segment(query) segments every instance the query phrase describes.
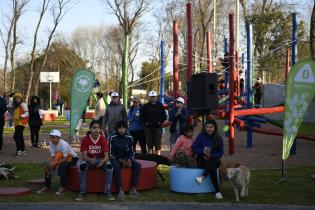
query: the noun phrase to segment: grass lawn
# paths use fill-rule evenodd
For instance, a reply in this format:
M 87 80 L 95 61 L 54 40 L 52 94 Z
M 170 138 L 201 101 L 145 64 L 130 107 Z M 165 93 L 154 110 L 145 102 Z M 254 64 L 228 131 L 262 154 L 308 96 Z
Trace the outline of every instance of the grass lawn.
M 263 204 L 309 205 L 315 205 L 315 182 L 308 177 L 315 172 L 315 166 L 292 168 L 288 169 L 286 172 L 289 180 L 278 185 L 274 184 L 280 179 L 280 170 L 271 169 L 269 170 L 253 170 L 252 175 L 248 198 L 240 201 L 240 203 Z M 36 194 L 35 191 L 41 188 L 41 186 L 28 184 L 26 180 L 42 177 L 42 172 L 40 164 L 16 164 L 16 173 L 21 178 L 14 180 L 0 180 L 0 187 L 9 186 L 24 186 L 32 189 L 32 193 L 23 196 L 15 197 L 0 197 L 0 203 L 31 202 L 73 202 L 76 195 L 76 192 L 68 192 L 61 196 L 55 196 L 54 193 L 58 188 L 59 179 L 55 177 L 53 180 L 52 188 L 51 192 L 44 194 Z M 158 183 L 156 188 L 148 191 L 141 192 L 141 195 L 138 199 L 126 197 L 126 201 L 147 202 L 152 202 L 156 201 L 165 202 L 209 202 L 236 203 L 233 190 L 230 183 L 224 183 L 222 191 L 224 198 L 222 201 L 215 200 L 212 194 L 185 194 L 170 192 L 169 181 L 169 168 L 166 166 L 159 166 L 166 179 L 165 183 L 157 176 Z M 99 194 L 91 193 L 85 198 L 84 202 L 110 202 Z

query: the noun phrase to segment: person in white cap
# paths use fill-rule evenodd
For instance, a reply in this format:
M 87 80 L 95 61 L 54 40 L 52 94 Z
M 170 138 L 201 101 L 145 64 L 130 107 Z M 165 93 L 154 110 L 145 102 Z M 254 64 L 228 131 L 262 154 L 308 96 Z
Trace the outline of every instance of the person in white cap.
M 173 122 L 170 128 L 170 135 L 171 133 L 170 140 L 170 151 L 171 151 L 177 139 L 181 134 L 182 129 L 186 127 L 188 124 L 188 119 L 189 115 L 188 110 L 185 106 L 185 102 L 184 98 L 180 97 L 178 97 L 175 101 L 175 106 L 169 112 L 169 121 Z
M 263 94 L 263 83 L 261 78 L 259 77 L 258 77 L 254 86 L 253 87 L 255 91 L 254 96 L 254 100 L 255 106 L 259 106 L 257 107 L 261 106 L 261 98 Z
M 106 136 L 106 137 L 110 137 L 112 135 L 116 132 L 115 127 L 116 123 L 123 120 L 123 121 L 127 122 L 127 113 L 125 107 L 120 103 L 119 98 L 119 94 L 116 92 L 112 92 L 111 95 L 111 103 L 107 106 L 103 120 L 102 127 L 103 130 Z
M 51 180 L 54 175 L 58 174 L 60 177 L 60 186 L 59 190 L 54 194 L 59 195 L 66 191 L 66 187 L 67 173 L 69 167 L 76 165 L 78 158 L 77 154 L 69 144 L 69 143 L 62 139 L 61 138 L 61 132 L 56 129 L 52 129 L 49 134 L 50 138 L 50 142 L 49 151 L 51 156 L 49 160 L 44 163 L 45 177 L 45 186 L 40 190 L 36 192 L 40 194 L 43 193 L 48 192 L 51 184 Z
M 161 145 L 162 131 L 162 127 L 163 123 L 167 120 L 167 116 L 165 110 L 163 106 L 160 102 L 157 102 L 157 92 L 155 91 L 150 91 L 148 95 L 149 101 L 149 102 L 143 105 L 140 110 L 140 114 L 141 120 L 144 124 L 145 128 L 145 132 L 148 149 L 148 154 L 153 154 L 153 146 L 155 149 L 155 153 L 159 155 L 161 154 Z

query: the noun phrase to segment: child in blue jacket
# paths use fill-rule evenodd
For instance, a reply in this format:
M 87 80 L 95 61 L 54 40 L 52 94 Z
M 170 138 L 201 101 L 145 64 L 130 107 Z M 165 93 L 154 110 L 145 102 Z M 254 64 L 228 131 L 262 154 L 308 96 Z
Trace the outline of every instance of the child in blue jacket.
M 197 184 L 201 184 L 209 174 L 213 185 L 215 189 L 215 198 L 219 199 L 223 199 L 219 186 L 218 179 L 217 170 L 220 166 L 220 159 L 223 155 L 224 151 L 223 148 L 224 144 L 222 139 L 218 132 L 218 128 L 217 124 L 215 120 L 210 120 L 205 123 L 204 127 L 204 131 L 199 134 L 196 139 L 192 146 L 192 150 L 197 156 L 197 164 L 198 168 L 204 169 L 203 175 L 196 177 Z
M 127 123 L 124 121 L 118 121 L 116 125 L 116 133 L 110 137 L 110 156 L 114 171 L 113 173 L 116 186 L 119 190 L 117 198 L 121 200 L 125 198 L 125 194 L 121 186 L 121 168 L 131 168 L 132 170 L 131 190 L 128 194 L 135 196 L 141 195 L 137 192 L 136 188 L 139 178 L 141 166 L 139 163 L 134 160 L 133 138 L 126 133 L 127 127 Z

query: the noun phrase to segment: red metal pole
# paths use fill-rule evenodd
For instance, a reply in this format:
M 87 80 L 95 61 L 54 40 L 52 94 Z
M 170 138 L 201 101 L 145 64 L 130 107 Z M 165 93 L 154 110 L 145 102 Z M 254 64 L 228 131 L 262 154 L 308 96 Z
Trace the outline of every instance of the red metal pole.
M 253 109 L 249 109 L 235 110 L 234 112 L 234 116 L 240 116 L 251 115 L 268 114 L 284 112 L 284 106 L 276 106 L 278 107 L 263 108 Z
M 257 128 L 253 127 L 255 128 L 252 128 L 254 132 L 264 134 L 270 135 L 283 136 L 283 131 L 273 130 L 269 129 Z M 311 141 L 315 141 L 315 137 L 303 135 L 297 135 L 298 140 L 299 139 L 302 139 Z
M 291 49 L 287 49 L 286 58 L 286 62 L 285 77 L 285 83 L 286 83 L 288 75 L 290 68 L 291 58 L 290 60 L 291 54 Z
M 212 51 L 211 47 L 212 49 L 211 42 L 211 33 L 209 32 L 207 32 L 207 69 L 208 73 L 212 73 L 212 54 L 211 49 Z
M 179 32 L 178 27 L 178 23 L 177 21 L 173 21 L 173 88 L 174 98 L 177 98 L 179 95 L 179 84 L 178 67 L 179 62 L 178 51 L 178 36 Z
M 188 42 L 187 51 L 187 72 L 186 77 L 187 81 L 189 81 L 191 80 L 192 72 L 192 5 L 191 3 L 187 3 L 186 6 L 187 24 L 187 38 Z
M 229 107 L 229 155 L 231 155 L 235 153 L 235 140 L 233 123 L 234 119 L 234 16 L 233 14 L 229 14 L 229 38 L 230 42 L 229 47 L 229 74 L 230 78 L 229 91 L 229 100 L 230 98 Z

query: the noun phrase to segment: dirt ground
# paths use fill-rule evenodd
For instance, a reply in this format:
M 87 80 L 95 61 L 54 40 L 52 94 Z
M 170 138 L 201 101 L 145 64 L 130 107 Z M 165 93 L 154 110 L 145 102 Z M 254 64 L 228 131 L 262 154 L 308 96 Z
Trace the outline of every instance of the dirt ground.
M 282 137 L 262 134 L 254 133 L 252 148 L 246 148 L 246 132 L 241 132 L 236 130 L 235 144 L 236 146 L 234 155 L 229 155 L 228 146 L 228 138 L 224 136 L 225 148 L 225 153 L 223 159 L 231 160 L 243 163 L 252 169 L 261 168 L 281 168 L 282 141 Z M 15 154 L 15 144 L 12 136 L 4 135 L 4 141 L 3 150 L 0 154 L 0 163 L 40 163 L 49 158 L 48 147 L 44 145 L 40 148 L 32 148 L 30 142 L 30 137 L 26 135 L 26 147 L 27 155 L 16 157 Z M 315 165 L 315 142 L 298 139 L 297 154 L 289 157 L 286 163 L 286 167 L 309 165 Z M 163 143 L 162 152 L 163 155 L 168 155 L 169 151 L 168 143 L 169 133 L 167 128 L 164 132 L 162 142 Z M 48 142 L 48 135 L 41 135 L 41 140 L 43 143 Z M 266 128 L 275 128 L 277 127 L 267 123 Z M 78 152 L 79 148 L 79 144 L 73 144 L 73 146 Z M 70 139 L 68 134 L 64 134 L 63 139 Z M 219 126 L 222 127 L 223 121 L 219 120 Z M 200 129 L 196 129 L 195 133 L 196 135 Z

